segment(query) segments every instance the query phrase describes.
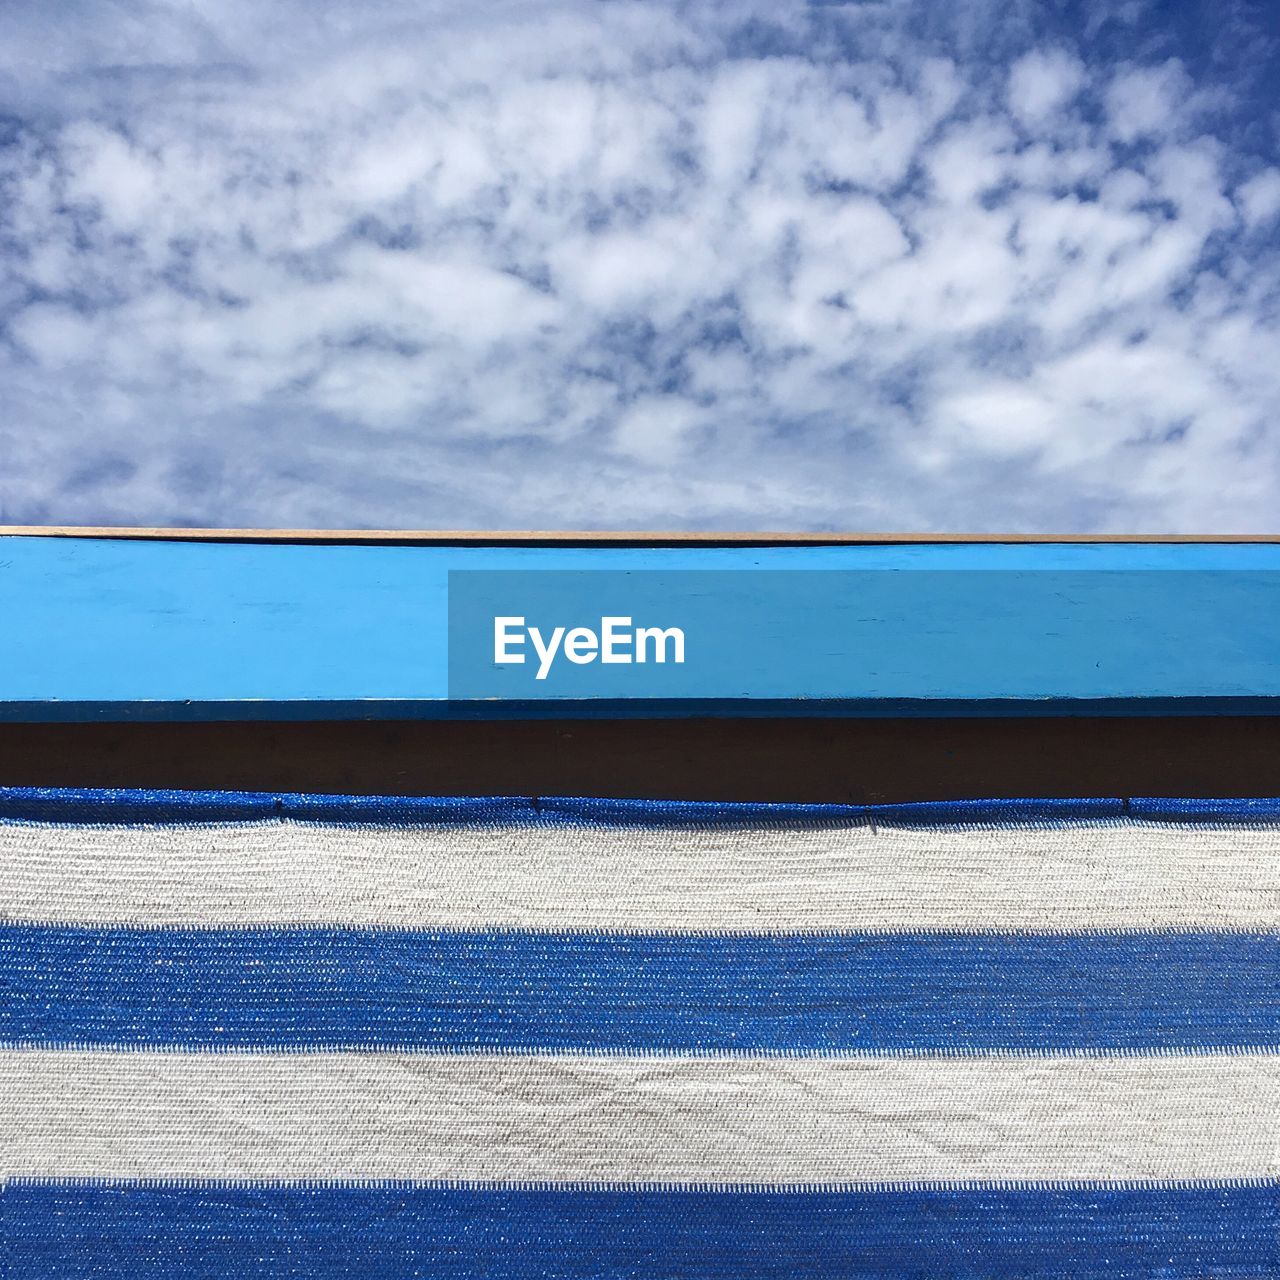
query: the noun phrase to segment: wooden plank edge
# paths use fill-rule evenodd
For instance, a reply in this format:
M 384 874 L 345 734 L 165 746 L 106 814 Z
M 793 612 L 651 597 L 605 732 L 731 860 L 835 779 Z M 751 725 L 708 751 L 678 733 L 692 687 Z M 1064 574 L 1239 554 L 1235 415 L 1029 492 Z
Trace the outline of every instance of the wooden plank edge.
M 996 719 L 1089 719 L 1223 717 L 1280 719 L 1280 698 L 1264 694 L 1206 695 L 1139 694 L 1096 698 L 1042 697 L 985 698 L 917 697 L 806 698 L 802 697 L 739 698 L 629 698 L 343 699 L 316 698 L 306 699 L 66 700 L 47 698 L 0 700 L 0 724 L 180 723 L 429 722 L 453 723 L 518 721 L 752 720 L 759 719 L 873 721 Z
M 547 545 L 570 546 L 611 545 L 667 546 L 696 545 L 782 546 L 980 544 L 1279 544 L 1280 534 L 1098 534 L 873 532 L 545 530 L 411 530 L 200 528 L 0 525 L 0 537 L 30 537 L 176 541 L 415 545 Z
M 941 800 L 1150 796 L 1272 797 L 1277 794 L 1276 760 L 1280 754 L 1280 717 L 1078 718 L 1015 719 L 787 720 L 412 721 L 0 724 L 0 786 L 128 787 L 398 795 L 565 795 L 723 801 L 899 803 Z

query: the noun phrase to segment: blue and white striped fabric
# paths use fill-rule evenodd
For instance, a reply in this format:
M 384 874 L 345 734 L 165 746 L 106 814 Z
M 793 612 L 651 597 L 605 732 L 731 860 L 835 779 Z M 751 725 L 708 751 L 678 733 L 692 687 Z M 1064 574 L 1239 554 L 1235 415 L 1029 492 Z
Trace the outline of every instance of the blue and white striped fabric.
M 753 1280 L 757 1277 L 1251 1277 L 1280 1275 L 1280 805 L 1260 802 L 1099 801 L 993 802 L 880 808 L 13 790 L 0 793 L 0 1140 L 4 1146 L 2 1214 L 7 1277 L 603 1277 Z

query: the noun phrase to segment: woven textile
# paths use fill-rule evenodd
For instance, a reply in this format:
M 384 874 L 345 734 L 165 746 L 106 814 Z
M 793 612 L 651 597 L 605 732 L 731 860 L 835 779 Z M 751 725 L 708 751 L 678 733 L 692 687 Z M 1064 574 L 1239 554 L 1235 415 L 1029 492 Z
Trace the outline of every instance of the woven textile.
M 5 1276 L 27 1277 L 717 1277 L 1280 1277 L 1280 804 L 1193 801 L 1026 801 L 878 808 L 13 790 L 0 793 L 0 1128 Z

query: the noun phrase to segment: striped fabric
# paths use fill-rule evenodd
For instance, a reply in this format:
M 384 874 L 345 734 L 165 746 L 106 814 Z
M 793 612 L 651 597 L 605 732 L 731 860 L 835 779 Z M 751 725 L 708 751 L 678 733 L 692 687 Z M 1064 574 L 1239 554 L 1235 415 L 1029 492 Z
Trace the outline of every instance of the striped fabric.
M 0 792 L 0 1128 L 5 1276 L 27 1277 L 602 1277 L 752 1280 L 757 1277 L 1183 1278 L 1280 1276 L 1280 803 L 1189 801 L 1026 801 L 875 808 L 13 790 Z

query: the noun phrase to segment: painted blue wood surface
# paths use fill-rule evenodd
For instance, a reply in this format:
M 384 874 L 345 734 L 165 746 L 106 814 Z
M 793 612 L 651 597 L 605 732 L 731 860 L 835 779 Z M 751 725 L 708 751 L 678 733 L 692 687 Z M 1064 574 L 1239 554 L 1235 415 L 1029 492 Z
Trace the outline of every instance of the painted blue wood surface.
M 905 546 L 629 548 L 355 546 L 0 537 L 0 719 L 343 718 L 360 716 L 1280 713 L 1280 546 L 1270 544 L 951 544 Z M 450 570 L 610 570 L 840 571 L 887 574 L 881 595 L 892 597 L 896 582 L 980 569 L 968 580 L 1009 620 L 1008 644 L 975 647 L 973 661 L 941 667 L 923 636 L 956 625 L 953 590 L 941 591 L 933 615 L 917 589 L 910 613 L 858 616 L 848 635 L 848 662 L 826 663 L 820 687 L 745 644 L 730 683 L 653 699 L 448 700 L 447 611 Z M 1070 573 L 1072 591 L 1045 594 L 1044 574 Z M 893 667 L 868 666 L 865 639 L 872 636 Z M 988 600 L 969 601 L 966 615 L 980 619 Z M 814 616 L 813 628 L 831 627 L 831 616 Z

